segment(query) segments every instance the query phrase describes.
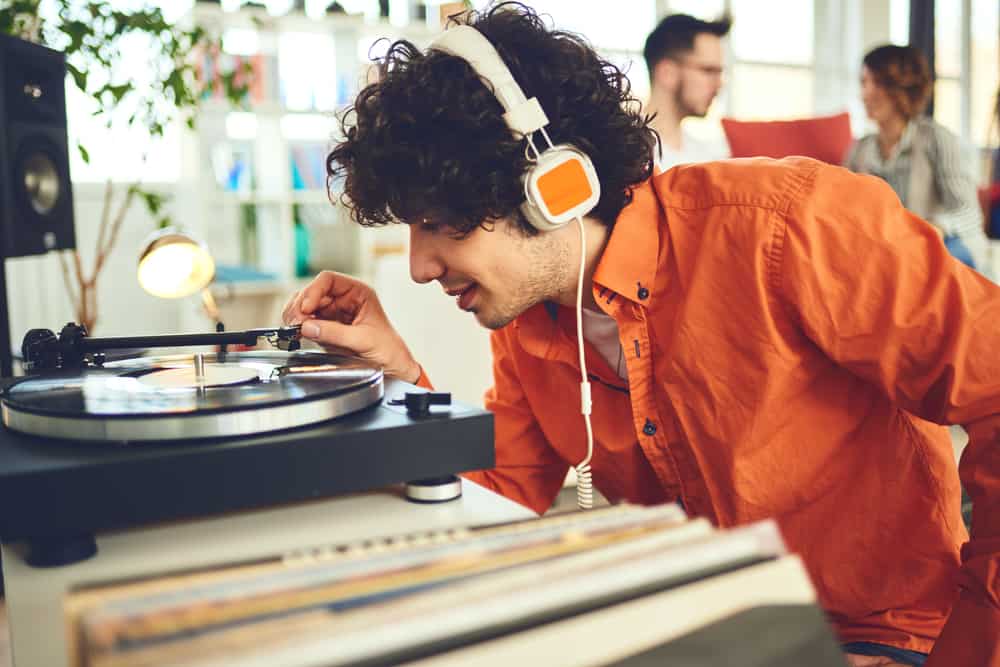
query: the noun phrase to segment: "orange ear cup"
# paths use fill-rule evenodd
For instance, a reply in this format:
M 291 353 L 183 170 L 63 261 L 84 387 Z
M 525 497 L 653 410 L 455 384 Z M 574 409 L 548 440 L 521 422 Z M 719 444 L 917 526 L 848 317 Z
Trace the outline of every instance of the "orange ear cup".
M 557 216 L 581 204 L 591 197 L 593 191 L 581 163 L 575 159 L 560 164 L 546 173 L 539 176 L 537 180 L 537 189 L 543 200 L 546 207 L 551 215 Z

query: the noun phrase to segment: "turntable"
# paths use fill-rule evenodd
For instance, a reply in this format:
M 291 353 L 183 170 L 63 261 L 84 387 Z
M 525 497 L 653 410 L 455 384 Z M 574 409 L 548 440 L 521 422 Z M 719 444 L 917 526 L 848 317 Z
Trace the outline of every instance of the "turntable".
M 0 396 L 4 429 L 0 429 L 0 540 L 30 540 L 34 564 L 59 565 L 93 554 L 95 532 L 166 520 L 233 511 L 359 491 L 410 481 L 411 498 L 422 501 L 447 498 L 455 493 L 454 473 L 493 467 L 493 417 L 483 410 L 451 402 L 449 395 L 429 392 L 383 375 L 381 370 L 354 359 L 299 349 L 299 330 L 292 327 L 198 334 L 96 338 L 70 323 L 57 335 L 49 330 L 31 330 L 21 345 L 27 376 L 11 381 Z M 113 358 L 110 351 L 214 346 L 216 351 Z M 254 346 L 261 338 L 271 342 L 273 350 L 229 351 L 231 345 Z

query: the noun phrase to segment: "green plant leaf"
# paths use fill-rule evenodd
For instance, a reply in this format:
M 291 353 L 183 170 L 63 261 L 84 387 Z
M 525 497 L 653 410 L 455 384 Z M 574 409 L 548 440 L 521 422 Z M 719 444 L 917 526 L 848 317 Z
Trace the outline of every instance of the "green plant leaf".
M 77 147 L 83 161 L 88 164 L 90 163 L 90 157 L 89 153 L 83 145 L 77 142 Z
M 116 104 L 120 102 L 124 96 L 134 89 L 134 86 L 130 83 L 123 83 L 125 84 L 113 85 L 108 84 L 106 88 L 112 95 Z
M 86 92 L 86 88 L 87 76 L 86 72 L 82 71 L 69 62 L 66 63 L 67 70 L 72 77 L 76 86 L 82 91 Z

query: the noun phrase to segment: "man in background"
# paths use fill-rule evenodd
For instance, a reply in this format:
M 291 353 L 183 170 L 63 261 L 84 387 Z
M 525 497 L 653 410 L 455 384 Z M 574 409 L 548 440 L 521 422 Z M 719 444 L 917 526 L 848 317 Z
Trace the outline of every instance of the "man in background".
M 688 117 L 704 118 L 723 85 L 723 60 L 722 38 L 728 34 L 732 23 L 728 17 L 708 22 L 683 14 L 673 14 L 663 19 L 647 39 L 644 48 L 644 56 L 650 76 L 651 90 L 647 113 L 656 114 L 651 126 L 659 135 L 661 145 L 656 165 L 663 171 L 678 164 L 708 161 L 729 157 L 726 147 L 697 139 L 681 129 L 681 122 Z

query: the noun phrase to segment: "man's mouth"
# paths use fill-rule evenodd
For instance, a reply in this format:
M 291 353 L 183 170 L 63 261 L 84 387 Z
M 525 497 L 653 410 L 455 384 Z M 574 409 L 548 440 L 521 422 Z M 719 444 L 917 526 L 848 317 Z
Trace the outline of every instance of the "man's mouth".
M 445 289 L 448 295 L 457 297 L 457 304 L 459 308 L 465 311 L 471 310 L 472 304 L 476 294 L 477 288 L 477 284 L 473 283 L 461 289 Z

